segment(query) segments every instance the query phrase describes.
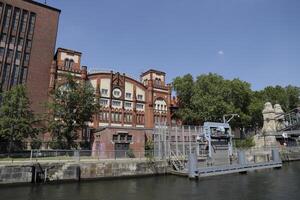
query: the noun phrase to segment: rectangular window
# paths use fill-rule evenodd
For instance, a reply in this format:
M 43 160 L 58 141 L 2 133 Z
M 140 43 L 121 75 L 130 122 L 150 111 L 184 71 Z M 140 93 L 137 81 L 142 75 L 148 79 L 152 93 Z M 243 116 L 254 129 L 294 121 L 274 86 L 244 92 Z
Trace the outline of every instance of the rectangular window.
M 26 12 L 24 12 L 22 17 L 21 32 L 21 33 L 25 33 L 26 29 L 26 25 L 28 16 L 28 13 Z
M 27 79 L 27 68 L 23 68 L 22 70 L 22 74 L 21 79 L 20 79 L 22 84 L 25 84 Z
M 3 5 L 0 1 L 0 16 L 2 16 Z
M 13 55 L 13 50 L 8 50 L 7 55 L 7 59 L 12 59 Z
M 16 38 L 13 36 L 10 38 L 9 45 L 9 49 L 14 49 L 15 43 Z
M 143 100 L 143 95 L 137 95 L 137 99 L 139 100 Z
M 31 49 L 32 45 L 32 41 L 31 40 L 27 40 L 26 47 L 27 48 Z
M 4 55 L 4 48 L 0 47 L 0 57 L 2 58 Z
M 2 81 L 3 85 L 2 86 L 5 91 L 6 89 L 7 88 L 9 79 L 11 66 L 9 64 L 5 64 L 4 67 L 2 77 Z
M 131 99 L 132 94 L 130 93 L 126 93 L 126 97 L 127 99 Z
M 24 57 L 24 61 L 23 62 L 25 66 L 28 66 L 29 64 L 29 60 L 30 56 L 29 53 L 25 53 Z
M 104 106 L 108 105 L 108 100 L 106 99 L 100 99 L 100 105 Z
M 118 135 L 113 135 L 113 141 L 116 142 L 118 141 Z
M 143 109 L 144 108 L 144 104 L 137 103 L 136 106 L 137 109 Z
M 18 42 L 18 51 L 22 51 L 22 48 L 24 43 L 24 39 L 22 38 L 20 38 Z
M 0 45 L 1 47 L 5 47 L 7 36 L 7 35 L 3 33 L 1 36 L 0 41 Z
M 33 34 L 34 30 L 35 19 L 35 15 L 33 14 L 31 14 L 30 21 L 29 30 L 29 34 Z
M 132 142 L 132 135 L 127 135 L 127 140 L 128 142 Z
M 132 106 L 132 103 L 130 102 L 125 102 L 124 107 L 129 108 L 133 107 Z
M 19 70 L 19 66 L 17 65 L 15 65 L 12 76 L 13 78 L 11 80 L 11 85 L 13 86 L 18 84 Z
M 8 29 L 11 16 L 11 11 L 12 13 L 11 7 L 7 7 L 7 8 L 4 21 L 4 26 L 3 24 L 4 29 Z
M 112 105 L 115 106 L 121 106 L 121 101 L 112 100 Z
M 101 95 L 108 95 L 108 89 L 101 89 Z
M 20 15 L 20 10 L 18 9 L 17 8 L 14 15 L 13 24 L 13 30 L 16 31 L 17 31 L 19 21 Z

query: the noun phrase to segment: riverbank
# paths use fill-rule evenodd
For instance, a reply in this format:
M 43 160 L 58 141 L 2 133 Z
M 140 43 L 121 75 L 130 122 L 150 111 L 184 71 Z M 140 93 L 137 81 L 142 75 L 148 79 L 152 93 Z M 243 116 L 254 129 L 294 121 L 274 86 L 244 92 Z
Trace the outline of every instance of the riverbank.
M 0 165 L 0 184 L 26 183 L 45 182 L 77 181 L 94 179 L 137 176 L 146 176 L 162 174 L 166 174 L 168 171 L 168 165 L 166 161 L 152 161 L 147 159 L 139 160 L 133 160 L 125 159 L 123 160 L 93 161 L 78 162 L 74 161 L 62 162 L 55 162 L 53 161 L 49 162 L 20 164 L 19 163 Z
M 87 159 L 83 160 L 77 160 L 73 159 L 67 160 L 38 160 L 40 161 L 30 160 L 25 161 L 19 160 L 15 160 L 14 162 L 4 161 L 0 162 L 0 185 L 9 184 L 20 184 L 46 182 L 55 182 L 76 181 L 100 179 L 133 177 L 144 176 L 153 176 L 163 174 L 170 174 L 170 169 L 167 161 L 147 159 L 146 158 L 138 159 L 124 159 L 92 160 Z M 281 152 L 281 158 L 283 162 L 288 162 L 300 160 L 300 152 Z M 268 158 L 261 158 L 266 160 Z

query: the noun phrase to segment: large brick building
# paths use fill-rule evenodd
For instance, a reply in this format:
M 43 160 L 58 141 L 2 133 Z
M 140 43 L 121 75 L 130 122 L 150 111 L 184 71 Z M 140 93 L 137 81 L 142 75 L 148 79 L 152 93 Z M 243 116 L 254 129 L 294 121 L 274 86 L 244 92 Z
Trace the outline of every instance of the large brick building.
M 89 125 L 94 131 L 94 135 L 86 131 L 82 137 L 90 138 L 93 145 L 93 150 L 100 152 L 106 152 L 118 150 L 126 150 L 131 149 L 143 153 L 146 139 L 151 137 L 151 131 L 155 126 L 160 125 L 166 126 L 171 124 L 171 111 L 173 107 L 171 96 L 171 86 L 166 83 L 165 73 L 160 71 L 151 69 L 141 74 L 139 81 L 123 73 L 113 71 L 88 73 L 87 67 L 81 65 L 81 53 L 73 50 L 58 48 L 54 55 L 60 10 L 31 0 L 0 0 L 0 87 L 1 91 L 6 91 L 15 85 L 20 84 L 26 84 L 33 109 L 36 113 L 45 113 L 46 111 L 42 105 L 49 99 L 49 92 L 63 84 L 66 74 L 71 73 L 79 80 L 84 81 L 89 81 L 94 88 L 97 102 L 101 105 L 101 111 L 94 116 L 93 121 Z M 52 137 L 48 134 L 43 138 L 49 141 Z
M 0 91 L 8 91 L 13 86 L 19 84 L 26 84 L 32 105 L 32 109 L 37 113 L 41 113 L 45 111 L 42 105 L 47 99 L 48 93 L 47 89 L 49 84 L 49 73 L 55 50 L 56 40 L 60 10 L 31 0 L 0 0 Z
M 89 125 L 97 132 L 92 136 L 93 150 L 97 151 L 106 152 L 118 150 L 125 150 L 130 148 L 141 153 L 144 149 L 145 140 L 151 136 L 151 130 L 158 125 L 162 126 L 171 125 L 171 109 L 172 105 L 171 92 L 171 86 L 166 84 L 165 73 L 160 71 L 151 69 L 141 74 L 139 81 L 123 73 L 115 72 L 98 72 L 88 73 L 85 66 L 81 67 L 81 53 L 76 51 L 60 48 L 58 48 L 51 70 L 49 91 L 63 84 L 65 75 L 70 73 L 79 79 L 85 81 L 89 81 L 93 87 L 95 92 L 97 102 L 101 105 L 101 111 L 94 116 L 94 121 Z

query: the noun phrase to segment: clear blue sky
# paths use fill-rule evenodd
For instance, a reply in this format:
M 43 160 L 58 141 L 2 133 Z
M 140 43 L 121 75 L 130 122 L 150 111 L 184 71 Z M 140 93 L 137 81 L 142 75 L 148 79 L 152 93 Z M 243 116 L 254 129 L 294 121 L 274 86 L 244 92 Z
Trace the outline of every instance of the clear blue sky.
M 175 77 L 190 73 L 196 76 L 203 73 L 214 72 L 230 79 L 237 77 L 251 83 L 253 89 L 257 90 L 269 85 L 286 85 L 290 84 L 300 86 L 300 0 L 47 0 L 48 5 L 56 7 L 62 10 L 60 20 L 57 47 L 61 47 L 73 49 L 83 53 L 82 64 L 87 66 L 91 69 L 115 70 L 127 73 L 137 78 L 142 71 L 153 68 L 167 72 L 167 81 L 171 81 Z

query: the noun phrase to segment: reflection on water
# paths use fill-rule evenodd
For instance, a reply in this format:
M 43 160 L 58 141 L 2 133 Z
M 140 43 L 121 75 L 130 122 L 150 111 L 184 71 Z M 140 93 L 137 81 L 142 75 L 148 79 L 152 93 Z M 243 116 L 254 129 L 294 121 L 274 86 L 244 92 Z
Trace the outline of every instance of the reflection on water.
M 207 178 L 196 181 L 191 181 L 184 177 L 170 176 L 163 176 L 139 178 L 111 180 L 95 181 L 76 183 L 72 183 L 34 186 L 30 185 L 22 186 L 14 186 L 8 187 L 0 186 L 0 199 L 7 200 L 68 200 L 108 200 L 112 199 L 149 200 L 156 199 L 165 200 L 188 199 L 197 200 L 201 199 L 206 200 L 212 199 L 249 200 L 253 200 L 266 199 L 275 200 L 279 199 L 296 200 L 300 199 L 300 162 L 285 164 L 283 168 L 279 170 L 263 170 L 255 172 L 251 172 L 246 175 L 241 175 L 237 174 Z

